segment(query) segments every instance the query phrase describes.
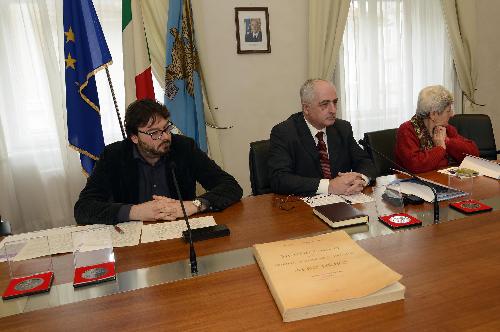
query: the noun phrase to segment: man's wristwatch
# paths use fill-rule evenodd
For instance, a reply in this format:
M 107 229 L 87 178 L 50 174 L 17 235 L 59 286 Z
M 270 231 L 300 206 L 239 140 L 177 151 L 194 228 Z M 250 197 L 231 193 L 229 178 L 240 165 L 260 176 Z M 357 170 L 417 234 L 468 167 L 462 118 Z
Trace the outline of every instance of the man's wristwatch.
M 197 199 L 196 199 L 192 201 L 193 205 L 195 205 L 197 208 L 197 212 L 202 212 L 204 210 L 204 206 L 201 200 Z

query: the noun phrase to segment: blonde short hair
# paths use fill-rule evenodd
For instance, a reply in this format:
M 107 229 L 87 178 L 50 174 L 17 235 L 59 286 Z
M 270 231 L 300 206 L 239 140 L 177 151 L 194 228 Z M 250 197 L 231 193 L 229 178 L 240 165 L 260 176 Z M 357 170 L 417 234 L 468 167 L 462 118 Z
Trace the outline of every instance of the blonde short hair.
M 425 87 L 421 90 L 418 96 L 416 115 L 422 118 L 427 118 L 433 110 L 439 114 L 443 112 L 447 107 L 453 103 L 453 95 L 444 86 L 439 85 Z

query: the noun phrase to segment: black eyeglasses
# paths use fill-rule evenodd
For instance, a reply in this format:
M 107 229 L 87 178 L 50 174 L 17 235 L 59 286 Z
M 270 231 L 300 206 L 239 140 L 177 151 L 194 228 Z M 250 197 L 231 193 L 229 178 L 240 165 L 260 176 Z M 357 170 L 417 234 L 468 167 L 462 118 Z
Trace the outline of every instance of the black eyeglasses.
M 170 134 L 175 127 L 172 123 L 170 123 L 162 130 L 158 130 L 151 132 L 145 132 L 138 130 L 139 133 L 142 133 L 148 135 L 153 139 L 151 140 L 157 140 L 161 139 L 164 133 Z
M 274 197 L 273 203 L 273 207 L 277 205 L 279 209 L 286 211 L 289 211 L 295 208 L 295 202 L 299 201 L 301 199 L 293 195 L 289 195 L 285 197 Z

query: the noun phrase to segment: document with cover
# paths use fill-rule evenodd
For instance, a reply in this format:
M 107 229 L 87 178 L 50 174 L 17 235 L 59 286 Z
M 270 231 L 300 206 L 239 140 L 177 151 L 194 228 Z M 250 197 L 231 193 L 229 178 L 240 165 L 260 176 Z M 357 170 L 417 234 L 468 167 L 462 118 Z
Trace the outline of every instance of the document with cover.
M 398 300 L 404 298 L 405 287 L 398 282 L 402 277 L 364 250 L 343 231 L 339 231 L 310 237 L 254 245 L 254 254 L 278 308 L 285 322 L 303 319 Z

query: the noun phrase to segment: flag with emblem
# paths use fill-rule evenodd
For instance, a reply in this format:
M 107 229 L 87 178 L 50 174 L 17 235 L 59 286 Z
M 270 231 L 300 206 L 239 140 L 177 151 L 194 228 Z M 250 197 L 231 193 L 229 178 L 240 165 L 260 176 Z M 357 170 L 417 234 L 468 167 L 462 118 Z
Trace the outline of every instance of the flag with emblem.
M 124 76 L 125 88 L 125 98 L 126 106 L 137 99 L 145 99 L 143 98 L 155 99 L 153 85 L 150 59 L 140 0 L 122 0 L 122 35 Z
M 189 0 L 170 0 L 167 25 L 167 41 L 165 87 L 165 97 L 164 101 L 171 114 L 171 120 L 181 131 L 185 135 L 193 138 L 203 151 L 207 151 L 207 144 L 202 91 L 200 77 L 200 65 L 195 40 L 191 3 Z
M 112 63 L 112 59 L 94 7 L 91 0 L 63 0 L 63 10 L 65 71 L 67 120 L 69 145 L 80 153 L 80 158 L 84 174 L 89 175 L 92 171 L 95 163 L 104 148 L 104 142 L 97 89 L 94 74 Z

